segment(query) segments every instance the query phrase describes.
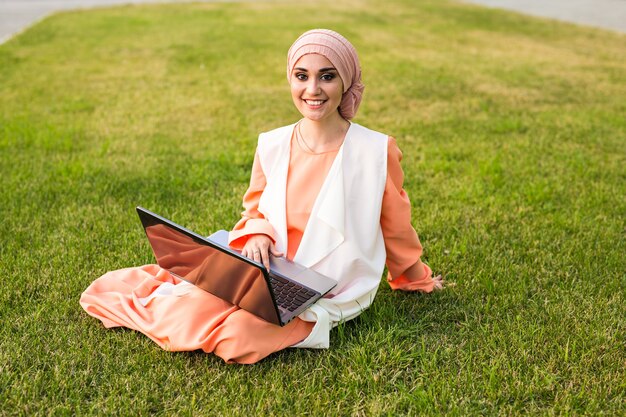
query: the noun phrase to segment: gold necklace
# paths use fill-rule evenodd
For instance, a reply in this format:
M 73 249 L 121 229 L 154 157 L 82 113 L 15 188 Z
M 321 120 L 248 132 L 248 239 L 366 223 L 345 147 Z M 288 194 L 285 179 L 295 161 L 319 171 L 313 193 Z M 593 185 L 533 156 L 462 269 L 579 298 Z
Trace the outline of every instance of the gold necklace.
M 297 129 L 296 134 L 298 142 L 302 142 L 302 143 L 310 153 L 317 154 L 317 152 L 313 151 L 309 145 L 308 145 L 301 132 L 301 126 L 300 121 L 297 126 Z
M 337 149 L 330 150 L 328 151 L 316 152 L 309 146 L 301 132 L 301 124 L 299 121 L 296 127 L 296 139 L 298 143 L 302 142 L 307 151 L 313 154 L 318 155 L 323 154 Z

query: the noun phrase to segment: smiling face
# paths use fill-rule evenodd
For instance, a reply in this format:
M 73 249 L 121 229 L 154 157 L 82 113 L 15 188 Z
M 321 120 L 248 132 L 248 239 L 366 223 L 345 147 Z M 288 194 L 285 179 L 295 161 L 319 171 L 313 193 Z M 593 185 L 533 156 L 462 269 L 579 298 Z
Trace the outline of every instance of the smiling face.
M 295 64 L 290 77 L 291 93 L 295 106 L 304 117 L 315 121 L 322 121 L 339 116 L 338 109 L 341 102 L 343 91 L 343 84 L 338 72 L 329 60 L 321 54 L 308 54 L 301 57 Z

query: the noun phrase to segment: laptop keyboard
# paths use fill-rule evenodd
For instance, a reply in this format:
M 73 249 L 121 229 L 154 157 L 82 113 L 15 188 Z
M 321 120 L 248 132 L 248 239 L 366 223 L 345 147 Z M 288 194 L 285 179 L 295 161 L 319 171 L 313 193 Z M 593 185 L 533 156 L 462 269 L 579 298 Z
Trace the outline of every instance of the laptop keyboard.
M 278 305 L 292 312 L 298 308 L 303 304 L 317 294 L 313 291 L 308 289 L 298 284 L 278 276 L 274 276 L 270 275 L 270 282 Z

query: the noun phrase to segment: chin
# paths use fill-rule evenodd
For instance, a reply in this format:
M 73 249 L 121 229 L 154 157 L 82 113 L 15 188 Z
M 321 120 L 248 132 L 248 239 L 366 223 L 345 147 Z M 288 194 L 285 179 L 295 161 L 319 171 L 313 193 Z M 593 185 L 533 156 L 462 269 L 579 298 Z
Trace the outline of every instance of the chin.
M 325 119 L 331 118 L 333 115 L 333 113 L 325 112 L 313 112 L 307 109 L 299 109 L 299 111 L 303 117 L 315 121 L 321 121 Z
M 315 121 L 320 121 L 326 118 L 328 116 L 326 115 L 312 114 L 304 112 L 305 113 L 300 113 L 306 118 Z

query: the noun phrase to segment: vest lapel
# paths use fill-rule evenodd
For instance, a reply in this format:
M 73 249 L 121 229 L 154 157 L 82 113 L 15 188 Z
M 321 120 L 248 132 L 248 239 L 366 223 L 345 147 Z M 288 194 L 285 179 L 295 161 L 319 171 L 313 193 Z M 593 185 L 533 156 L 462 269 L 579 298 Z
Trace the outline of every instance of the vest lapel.
M 341 148 L 338 152 L 313 206 L 310 216 L 297 252 L 294 258 L 295 262 L 305 266 L 310 267 L 324 258 L 344 241 L 345 213 L 345 202 L 343 170 L 343 155 L 346 144 L 349 138 L 348 133 Z
M 270 175 L 267 179 L 266 186 L 260 199 L 258 210 L 270 221 L 278 235 L 276 246 L 278 250 L 286 253 L 287 247 L 286 206 L 286 191 L 289 162 L 291 136 L 293 132 L 293 124 L 291 128 L 286 130 L 285 136 L 280 138 L 281 144 L 278 151 L 279 155 L 275 155 Z

